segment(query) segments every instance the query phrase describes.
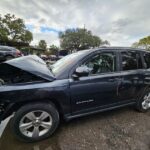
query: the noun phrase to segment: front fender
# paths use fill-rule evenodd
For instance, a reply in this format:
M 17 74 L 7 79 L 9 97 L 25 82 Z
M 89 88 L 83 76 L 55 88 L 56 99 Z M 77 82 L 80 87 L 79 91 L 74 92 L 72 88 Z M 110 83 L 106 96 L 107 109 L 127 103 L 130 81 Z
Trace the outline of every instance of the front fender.
M 2 103 L 6 103 L 6 101 L 8 105 L 8 109 L 5 109 L 4 112 L 5 115 L 2 116 L 9 116 L 5 114 L 10 114 L 11 111 L 12 113 L 14 109 L 15 111 L 14 105 L 16 105 L 17 103 L 18 106 L 24 104 L 32 102 L 45 102 L 45 100 L 53 101 L 55 104 L 55 100 L 57 103 L 61 108 L 62 113 L 65 114 L 71 113 L 70 100 L 69 87 L 68 80 L 57 80 L 53 82 L 40 83 L 36 84 L 15 85 L 7 86 L 1 86 L 0 89 L 0 104 Z M 6 117 L 2 117 L 0 118 L 4 118 Z

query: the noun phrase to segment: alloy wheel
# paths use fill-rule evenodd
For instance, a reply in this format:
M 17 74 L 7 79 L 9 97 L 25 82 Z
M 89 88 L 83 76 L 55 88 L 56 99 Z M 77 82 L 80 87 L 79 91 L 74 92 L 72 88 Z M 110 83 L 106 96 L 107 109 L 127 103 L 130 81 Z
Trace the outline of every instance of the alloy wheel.
M 32 138 L 37 138 L 47 133 L 48 133 L 48 132 L 51 128 L 53 122 L 52 117 L 50 114 L 45 111 L 37 110 L 38 111 L 33 111 L 28 113 L 24 115 L 20 122 L 19 127 L 21 133 L 26 136 Z
M 150 93 L 149 93 L 145 95 L 143 99 L 142 106 L 143 109 L 145 110 L 150 109 Z

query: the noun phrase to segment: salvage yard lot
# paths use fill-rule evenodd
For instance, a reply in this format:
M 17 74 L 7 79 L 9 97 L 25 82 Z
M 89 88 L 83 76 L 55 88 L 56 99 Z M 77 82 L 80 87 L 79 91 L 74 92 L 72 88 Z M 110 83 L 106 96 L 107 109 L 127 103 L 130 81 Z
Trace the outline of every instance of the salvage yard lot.
M 64 122 L 60 124 L 60 126 L 56 133 L 50 138 L 46 140 L 36 143 L 24 143 L 19 141 L 15 139 L 10 130 L 10 124 L 8 124 L 0 140 L 0 150 L 150 150 L 150 111 L 146 113 L 139 113 L 130 107 L 124 108 L 101 113 L 73 120 L 67 123 Z

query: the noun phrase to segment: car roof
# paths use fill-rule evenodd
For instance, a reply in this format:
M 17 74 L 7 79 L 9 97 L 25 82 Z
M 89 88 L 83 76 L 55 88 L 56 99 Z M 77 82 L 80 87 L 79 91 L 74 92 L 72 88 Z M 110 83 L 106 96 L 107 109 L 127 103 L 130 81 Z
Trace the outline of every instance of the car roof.
M 102 47 L 90 49 L 84 50 L 85 52 L 86 54 L 86 52 L 89 53 L 96 51 L 105 51 L 109 50 L 118 51 L 126 51 L 124 50 L 133 51 L 139 51 L 146 52 L 150 52 L 150 51 L 149 51 L 145 49 L 137 48 L 129 47 L 125 47 L 113 46 L 105 47 L 107 46 L 102 46 Z
M 8 46 L 0 45 L 0 48 L 10 49 L 11 50 L 15 50 L 17 48 Z
M 139 48 L 127 47 L 122 47 L 116 46 L 118 47 L 114 46 L 109 46 L 111 47 L 101 47 L 96 50 L 111 50 L 109 49 L 114 50 L 120 50 L 118 51 L 130 50 L 133 51 L 131 50 L 140 51 L 146 51 L 148 50 Z

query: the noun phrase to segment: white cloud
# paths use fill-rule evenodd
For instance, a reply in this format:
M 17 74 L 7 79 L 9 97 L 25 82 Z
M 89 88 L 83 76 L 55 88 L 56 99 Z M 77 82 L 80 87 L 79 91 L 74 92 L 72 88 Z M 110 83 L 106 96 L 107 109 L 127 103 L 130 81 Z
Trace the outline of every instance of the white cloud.
M 50 33 L 43 33 L 45 34 L 41 33 L 34 33 L 33 36 L 34 34 L 34 38 L 35 40 L 30 44 L 33 45 L 37 45 L 37 44 L 41 39 L 45 40 L 48 46 L 53 45 L 51 44 L 59 45 L 58 35 L 57 34 L 53 32 L 48 32 Z
M 130 46 L 134 42 L 139 39 L 150 34 L 150 21 L 149 17 L 150 11 L 149 7 L 150 5 L 150 1 L 148 0 L 104 0 L 94 0 L 90 1 L 84 0 L 41 0 L 0 0 L 0 14 L 4 14 L 9 13 L 14 14 L 18 17 L 20 17 L 24 19 L 27 25 L 31 25 L 34 27 L 32 30 L 34 37 L 34 41 L 31 43 L 36 44 L 41 39 L 46 39 L 47 43 L 54 44 L 52 43 L 59 45 L 59 41 L 57 33 L 53 32 L 48 32 L 41 33 L 41 26 L 55 29 L 59 31 L 63 31 L 67 28 L 78 27 L 83 27 L 85 23 L 86 28 L 90 30 L 95 34 L 99 36 L 103 39 L 106 39 L 110 41 L 111 45 Z

